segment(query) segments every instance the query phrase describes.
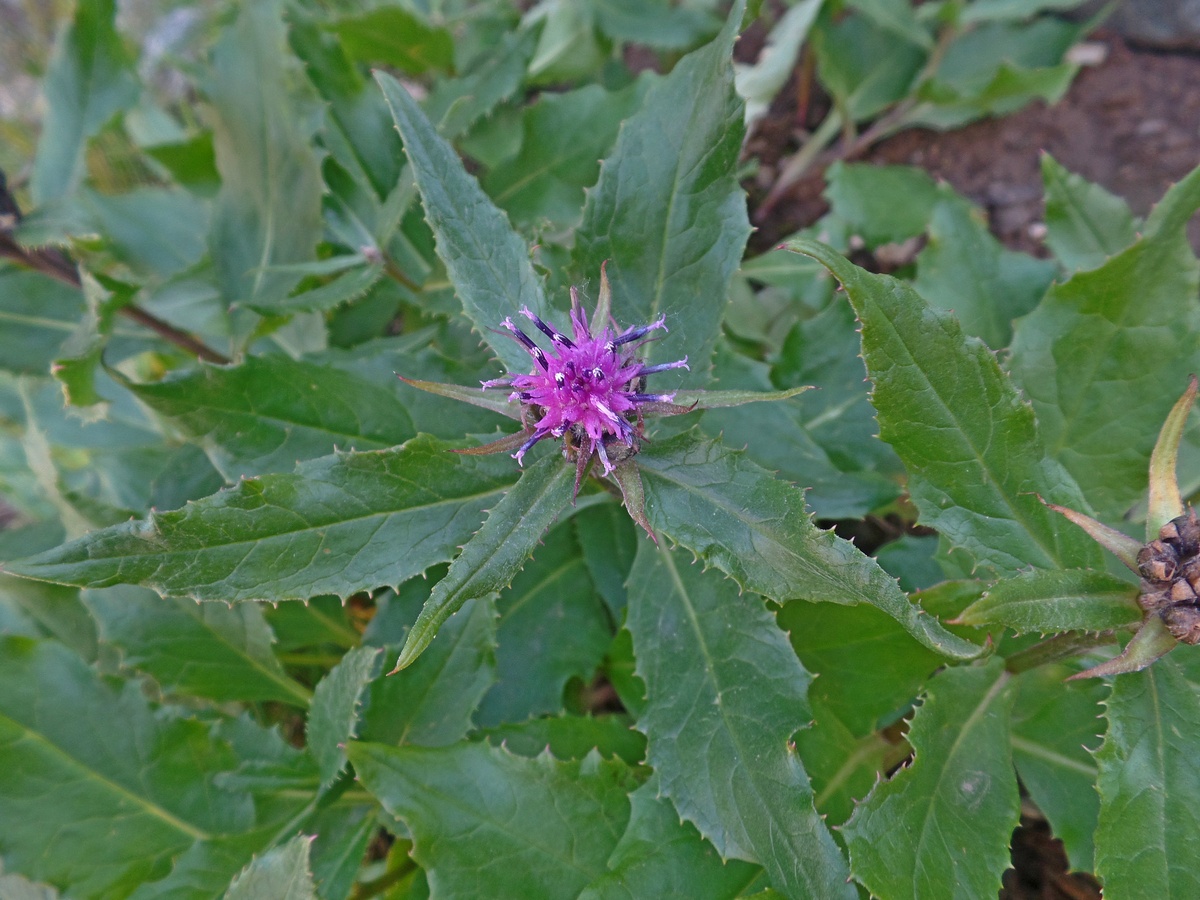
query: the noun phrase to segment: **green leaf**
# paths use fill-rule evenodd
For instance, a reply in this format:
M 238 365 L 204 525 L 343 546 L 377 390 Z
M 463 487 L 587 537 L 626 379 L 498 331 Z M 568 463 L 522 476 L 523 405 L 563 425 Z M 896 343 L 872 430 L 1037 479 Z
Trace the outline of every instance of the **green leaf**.
M 649 740 L 648 759 L 661 782 L 661 790 L 724 858 L 734 857 L 763 864 L 774 887 L 790 896 L 856 896 L 848 884 L 846 862 L 812 804 L 812 795 L 804 769 L 789 740 L 809 716 L 806 694 L 810 679 L 759 597 L 739 594 L 734 584 L 692 566 L 681 566 L 677 555 L 642 541 L 630 578 L 627 626 L 633 637 L 638 673 L 645 681 L 648 703 L 637 724 Z M 739 688 L 753 683 L 753 692 Z
M 128 266 L 133 273 L 150 281 L 159 281 L 196 265 L 206 252 L 205 236 L 209 226 L 210 206 L 189 192 L 176 188 L 140 187 L 123 194 L 110 195 L 84 190 L 83 196 L 107 247 L 114 257 Z
M 88 662 L 95 660 L 98 652 L 97 624 L 88 609 L 81 601 L 79 590 L 0 575 L 0 605 L 6 609 L 6 621 L 0 632 L 6 634 L 20 634 L 30 637 L 54 637 Z
M 364 450 L 385 449 L 413 437 L 414 429 L 406 409 L 392 390 L 338 369 L 278 356 L 249 357 L 241 365 L 230 367 L 205 366 L 151 383 L 123 382 L 140 400 L 164 416 L 187 437 L 203 446 L 215 465 L 229 482 L 245 475 L 292 470 L 297 461 L 326 455 L 338 448 Z
M 870 733 L 864 737 L 853 734 L 839 716 L 843 709 L 828 706 L 814 696 L 812 700 L 813 710 L 813 725 L 795 735 L 797 748 L 812 781 L 815 807 L 829 825 L 839 825 L 849 819 L 856 805 L 879 781 L 880 776 L 896 764 L 896 758 L 907 751 L 907 744 L 894 745 L 880 733 Z
M 1000 625 L 1011 627 L 1018 633 L 1038 632 L 1043 633 L 1077 630 L 1102 631 L 1140 623 L 1143 613 L 1136 603 L 1137 587 L 1128 581 L 1097 571 L 1073 569 L 1061 571 L 1032 570 L 1001 581 L 987 591 L 981 599 L 966 609 L 959 618 L 962 623 L 973 626 Z
M 572 518 L 581 552 L 592 584 L 604 600 L 615 620 L 619 620 L 625 607 L 627 594 L 625 585 L 637 550 L 637 534 L 629 517 L 617 503 L 608 503 L 581 510 Z
M 850 0 L 849 5 L 870 20 L 879 28 L 916 46 L 926 50 L 932 50 L 934 42 L 929 30 L 918 19 L 915 7 L 906 0 Z
M 934 181 L 923 169 L 907 166 L 885 166 L 837 161 L 826 172 L 827 186 L 824 193 L 834 215 L 845 222 L 853 234 L 861 236 L 868 246 L 873 247 L 888 243 L 898 243 L 924 233 L 935 206 L 944 196 Z
M 1042 666 L 1020 674 L 1013 680 L 1017 690 L 1012 727 L 1013 757 L 1021 783 L 1051 824 L 1054 836 L 1063 841 L 1073 871 L 1093 871 L 1093 834 L 1096 829 L 1100 801 L 1095 789 L 1097 766 L 1091 752 L 1098 746 L 1102 708 L 1100 704 L 1108 689 L 1100 682 L 1063 682 L 1064 668 Z
M 79 896 L 125 896 L 139 883 L 165 875 L 172 858 L 199 840 L 247 827 L 252 817 L 252 799 L 220 789 L 213 777 L 234 764 L 228 749 L 210 739 L 206 726 L 195 720 L 156 715 L 135 683 L 117 692 L 61 645 L 20 638 L 0 638 L 0 829 L 5 835 L 5 867 L 53 884 L 67 885 Z
M 47 375 L 49 363 L 86 311 L 82 292 L 41 274 L 21 271 L 11 267 L 0 268 L 0 294 L 5 298 L 0 312 L 0 368 L 19 374 Z
M 452 147 L 441 138 L 406 90 L 394 79 L 382 72 L 376 75 L 404 143 L 405 151 L 423 201 L 426 217 L 437 240 L 437 251 L 448 271 L 466 315 L 510 371 L 528 369 L 529 357 L 524 348 L 505 334 L 495 335 L 493 329 L 526 306 L 543 318 L 549 318 L 540 281 L 535 274 L 524 242 L 513 232 L 502 212 L 488 199 L 473 176 L 467 174 Z
M 185 599 L 164 599 L 147 590 L 125 586 L 83 593 L 83 600 L 97 621 L 101 640 L 120 648 L 124 664 L 153 676 L 168 691 L 210 698 L 219 702 L 274 700 L 306 708 L 311 692 L 285 674 L 273 652 L 273 635 L 258 604 L 248 603 L 233 606 L 217 603 L 198 603 Z
M 309 867 L 309 854 L 313 839 L 300 834 L 284 844 L 269 851 L 256 859 L 237 876 L 224 896 L 224 900 L 317 900 L 317 893 Z
M 953 316 L 931 307 L 908 285 L 888 277 L 868 274 L 825 246 L 809 241 L 792 241 L 788 247 L 822 261 L 841 282 L 862 325 L 863 352 L 874 387 L 873 397 L 883 439 L 894 447 L 909 470 L 909 490 L 924 523 L 939 530 L 967 560 L 1004 574 L 1030 567 L 1047 568 L 1100 566 L 1100 551 L 1083 533 L 1068 531 L 1038 497 L 1076 509 L 1086 505 L 1070 474 L 1044 456 L 1033 411 L 1021 398 L 984 344 L 965 336 Z
M 354 805 L 334 804 L 321 811 L 315 819 L 306 824 L 306 831 L 317 834 L 311 850 L 311 866 L 313 877 L 319 888 L 319 895 L 325 900 L 339 900 L 350 895 L 362 867 L 368 846 L 373 838 L 379 834 L 378 806 L 373 802 Z
M 314 691 L 305 731 L 306 745 L 320 772 L 322 789 L 328 788 L 342 772 L 346 763 L 344 745 L 357 735 L 362 698 L 372 681 L 378 676 L 382 661 L 382 649 L 370 647 L 359 647 L 348 652 L 317 685 Z
M 608 716 L 600 717 L 567 715 L 563 716 L 537 718 L 518 723 L 508 723 L 479 731 L 478 735 L 487 740 L 494 746 L 503 746 L 512 753 L 533 758 L 547 750 L 557 759 L 584 759 L 595 749 L 603 758 L 618 757 L 631 766 L 640 766 L 645 760 L 646 740 L 642 734 L 633 730 L 626 716 Z
M 408 11 L 398 7 L 382 7 L 352 16 L 340 18 L 331 26 L 348 54 L 359 62 L 393 67 L 410 74 L 421 74 L 433 69 L 449 69 L 453 63 L 453 37 L 446 29 L 430 26 Z
M 269 267 L 309 260 L 321 235 L 320 207 L 323 188 L 317 157 L 309 141 L 304 121 L 288 93 L 286 41 L 278 0 L 268 0 L 241 7 L 237 20 L 223 32 L 214 49 L 212 67 L 204 87 L 213 105 L 216 161 L 223 182 L 215 201 L 208 241 L 223 301 L 231 305 L 286 293 L 299 280 L 293 275 L 269 272 Z
M 521 569 L 550 525 L 566 507 L 573 469 L 554 454 L 547 456 L 529 468 L 488 514 L 488 518 L 454 561 L 447 575 L 435 587 L 407 638 L 393 672 L 410 665 L 430 643 L 441 624 L 468 600 L 504 589 Z
M 1109 896 L 1190 897 L 1200 892 L 1200 872 L 1191 849 L 1200 838 L 1200 774 L 1195 765 L 1195 748 L 1200 740 L 1200 704 L 1194 683 L 1188 680 L 1175 657 L 1166 657 L 1143 671 L 1116 676 L 1107 705 L 1108 730 L 1095 759 L 1099 767 L 1097 786 L 1100 796 L 1099 824 L 1095 836 L 1096 872 Z
M 629 824 L 608 861 L 610 872 L 588 886 L 579 896 L 580 900 L 633 900 L 652 897 L 658 900 L 691 900 L 700 896 L 712 900 L 732 900 L 760 874 L 759 867 L 738 861 L 724 862 L 716 851 L 689 823 L 683 822 L 670 802 L 660 794 L 657 777 L 653 777 L 630 795 L 631 811 Z
M 810 699 L 836 711 L 842 726 L 857 738 L 867 735 L 884 726 L 917 695 L 928 677 L 944 660 L 918 643 L 895 622 L 876 609 L 866 606 L 847 607 L 794 601 L 785 605 L 778 615 L 779 626 L 789 634 L 793 648 L 805 668 L 818 676 L 809 693 Z M 863 665 L 868 658 L 887 665 Z
M 1200 267 L 1188 243 L 1184 225 L 1200 204 L 1200 172 L 1198 168 L 1171 189 L 1147 220 L 1142 239 L 1094 270 L 1076 273 L 1068 282 L 1053 287 L 1035 310 L 1018 324 L 1012 347 L 1010 370 L 1031 400 L 1048 451 L 1072 473 L 1100 519 L 1120 519 L 1146 491 L 1148 464 L 1158 431 L 1189 375 L 1200 367 L 1200 308 L 1193 301 L 1200 283 Z M 1079 504 L 1066 501 L 1061 505 L 1082 510 Z
M 963 659 L 975 658 L 981 649 L 946 631 L 936 620 L 911 603 L 892 578 L 849 543 L 815 527 L 804 507 L 802 492 L 721 445 L 686 435 L 647 447 L 637 458 L 646 487 L 647 512 L 654 527 L 733 577 L 744 588 L 780 601 L 796 598 L 849 605 L 864 603 L 878 607 L 896 620 L 923 645 L 944 656 Z
M 443 746 L 464 738 L 473 728 L 473 714 L 496 679 L 496 606 L 490 595 L 472 600 L 442 625 L 430 646 L 415 663 L 403 671 L 372 681 L 357 737 L 362 740 L 396 745 Z M 378 612 L 365 639 L 387 643 L 387 654 L 396 651 L 430 593 L 430 584 L 414 580 L 403 585 L 397 595 L 386 600 L 386 607 Z M 375 627 L 382 619 L 394 626 L 399 618 L 404 627 L 396 633 Z
M 909 41 L 896 40 L 895 36 L 860 16 L 848 16 L 838 22 L 819 28 L 814 34 L 813 46 L 816 54 L 818 76 L 821 83 L 834 97 L 839 116 L 858 122 L 875 116 L 905 96 L 927 57 L 924 51 Z
M 823 5 L 823 0 L 801 0 L 780 16 L 771 29 L 756 62 L 752 64 L 735 64 L 735 84 L 738 94 L 745 103 L 745 122 L 748 128 L 768 113 L 772 101 L 783 89 L 796 67 L 800 54 L 818 13 Z
M 525 29 L 514 33 L 505 33 L 489 51 L 480 55 L 476 63 L 461 77 L 441 81 L 434 87 L 424 105 L 429 120 L 437 124 L 439 132 L 448 139 L 456 139 L 480 119 L 493 111 L 500 103 L 514 95 L 523 84 L 527 64 L 533 52 L 537 36 L 535 31 Z
M 140 89 L 130 59 L 114 26 L 115 0 L 80 0 L 76 5 L 74 21 L 59 34 L 44 84 L 46 110 L 31 179 L 31 192 L 37 205 L 71 194 L 84 174 L 84 156 L 87 140 L 99 132 L 110 119 L 136 101 Z
M 985 897 L 999 892 L 1001 873 L 1011 864 L 1007 844 L 1019 818 L 1019 797 L 1010 754 L 1008 719 L 1014 695 L 1001 659 L 993 658 L 985 666 L 949 668 L 930 681 L 925 701 L 915 715 L 908 737 L 915 750 L 915 760 L 873 791 L 842 830 L 850 850 L 852 874 L 873 893 L 895 898 Z
M 918 273 L 913 288 L 932 305 L 953 312 L 966 334 L 981 338 L 990 348 L 998 350 L 1007 346 L 1011 338 L 1013 321 L 1031 310 L 1042 297 L 1058 270 L 1054 263 L 1005 249 L 992 235 L 981 212 L 955 197 L 934 206 L 929 226 L 928 244 L 917 258 Z
M 603 659 L 614 630 L 602 600 L 595 591 L 571 521 L 552 529 L 545 537 L 534 558 L 501 595 L 499 602 L 500 621 L 497 633 L 496 683 L 484 698 L 477 719 L 482 726 L 522 720 L 563 710 L 563 691 L 571 677 L 589 683 Z
M 670 333 L 654 345 L 652 358 L 662 360 L 690 359 L 694 379 L 705 379 L 725 306 L 730 281 L 739 264 L 749 232 L 744 197 L 735 175 L 743 134 L 741 103 L 734 90 L 731 49 L 743 5 L 735 3 L 726 27 L 711 43 L 682 59 L 668 75 L 650 86 L 641 109 L 624 123 L 612 154 L 602 163 L 599 181 L 588 195 L 583 222 L 577 232 L 573 260 L 576 277 L 593 279 L 607 260 L 616 318 L 623 323 L 648 323 L 665 314 Z
M 575 898 L 584 887 L 607 872 L 606 864 L 627 824 L 630 812 L 627 791 L 635 786 L 632 772 L 622 762 L 601 760 L 594 752 L 582 761 L 558 762 L 547 754 L 531 760 L 485 744 L 460 744 L 443 748 L 390 747 L 355 742 L 347 750 L 359 778 L 391 814 L 403 819 L 413 834 L 412 857 L 427 871 L 433 893 L 449 900 L 486 896 L 500 900 Z
M 558 226 L 567 226 L 577 221 L 584 203 L 584 189 L 595 183 L 601 158 L 611 149 L 621 124 L 639 105 L 649 83 L 644 78 L 619 91 L 608 92 L 596 84 L 564 93 L 546 93 L 524 110 L 521 119 L 522 141 L 519 153 L 490 171 L 481 183 L 488 194 L 519 224 L 537 224 L 542 218 Z
M 678 5 L 662 0 L 597 0 L 594 4 L 597 24 L 600 30 L 614 40 L 642 44 L 661 50 L 684 50 L 694 46 L 700 41 L 709 38 L 719 30 L 721 21 L 709 11 L 684 5 Z
M 1136 222 L 1124 200 L 1064 168 L 1045 152 L 1041 158 L 1041 169 L 1045 192 L 1045 243 L 1067 270 L 1096 269 L 1111 257 L 1133 244 L 1137 237 Z
M 243 480 L 239 485 L 178 510 L 111 527 L 23 561 L 5 564 L 8 572 L 43 580 L 95 588 L 122 583 L 148 586 L 163 595 L 225 601 L 304 599 L 326 593 L 345 598 L 356 592 L 399 583 L 448 558 L 478 526 L 485 507 L 494 502 L 510 482 L 511 462 L 451 457 L 439 443 L 420 436 L 395 449 L 365 453 L 341 453 L 299 465 L 296 472 Z

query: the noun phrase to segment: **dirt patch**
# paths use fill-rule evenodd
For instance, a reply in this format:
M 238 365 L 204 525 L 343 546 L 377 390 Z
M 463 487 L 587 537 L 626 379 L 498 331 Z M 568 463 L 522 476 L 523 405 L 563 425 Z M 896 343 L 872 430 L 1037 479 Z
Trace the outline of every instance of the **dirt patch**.
M 1042 252 L 1036 228 L 1043 214 L 1039 154 L 1046 151 L 1067 168 L 1125 198 L 1137 214 L 1143 215 L 1171 186 L 1200 162 L 1200 54 L 1168 53 L 1133 48 L 1112 32 L 1100 32 L 1093 39 L 1108 49 L 1103 63 L 1083 69 L 1062 101 L 1051 108 L 1039 101 L 1010 116 L 981 121 L 947 134 L 915 128 L 887 139 L 862 156 L 868 162 L 920 165 L 988 210 L 993 231 L 1009 246 L 1029 252 Z M 763 249 L 799 228 L 812 223 L 825 211 L 820 173 L 814 173 L 795 186 L 767 220 L 759 222 L 754 244 Z M 794 137 L 799 128 L 796 91 L 784 91 L 769 120 L 756 134 L 749 149 L 763 160 L 768 176 L 795 150 Z M 768 186 L 762 178 L 751 189 L 752 211 Z M 1189 235 L 1200 252 L 1200 219 L 1193 218 Z

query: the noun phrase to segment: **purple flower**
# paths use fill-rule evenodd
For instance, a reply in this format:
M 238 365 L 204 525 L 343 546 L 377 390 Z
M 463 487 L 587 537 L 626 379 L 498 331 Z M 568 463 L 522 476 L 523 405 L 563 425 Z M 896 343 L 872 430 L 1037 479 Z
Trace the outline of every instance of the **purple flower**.
M 508 317 L 500 324 L 529 351 L 535 365 L 530 374 L 511 374 L 483 383 L 484 388 L 505 387 L 511 389 L 509 400 L 521 402 L 529 434 L 513 456 L 519 461 L 534 444 L 546 437 L 566 438 L 565 455 L 578 454 L 580 471 L 593 454 L 599 457 L 606 475 L 614 470 L 609 448 L 616 449 L 618 462 L 636 452 L 643 434 L 643 412 L 664 412 L 674 401 L 674 394 L 645 393 L 645 377 L 668 369 L 687 368 L 687 360 L 646 366 L 637 354 L 651 332 L 665 329 L 665 316 L 648 325 L 627 329 L 619 334 L 606 325 L 594 336 L 572 289 L 572 337 L 565 336 L 525 307 L 520 312 L 549 339 L 550 349 L 546 352 Z

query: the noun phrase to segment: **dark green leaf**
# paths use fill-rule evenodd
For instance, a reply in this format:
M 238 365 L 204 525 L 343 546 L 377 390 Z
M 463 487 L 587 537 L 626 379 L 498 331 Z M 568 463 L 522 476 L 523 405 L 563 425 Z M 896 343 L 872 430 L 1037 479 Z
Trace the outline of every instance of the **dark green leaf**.
M 1004 580 L 987 591 L 982 598 L 963 612 L 959 621 L 969 625 L 1005 625 L 1020 633 L 1037 632 L 1043 633 L 1075 630 L 1102 631 L 1138 623 L 1143 613 L 1136 603 L 1137 587 L 1128 581 L 1101 572 L 1075 569 L 1060 571 L 1032 570 Z
M 1021 783 L 1050 823 L 1055 837 L 1063 841 L 1072 871 L 1093 871 L 1093 834 L 1096 828 L 1100 801 L 1095 788 L 1097 769 L 1092 753 L 1099 743 L 1102 715 L 1101 701 L 1108 689 L 1097 681 L 1062 681 L 1066 672 L 1062 667 L 1040 667 L 1020 674 L 1014 681 L 1018 691 L 1012 725 L 1013 757 Z
M 522 568 L 550 525 L 567 506 L 572 469 L 555 455 L 547 456 L 527 469 L 518 481 L 490 511 L 484 524 L 465 546 L 445 577 L 435 587 L 407 638 L 394 671 L 410 665 L 430 643 L 441 624 L 467 601 L 506 588 Z
M 1005 249 L 991 234 L 981 212 L 955 198 L 940 202 L 933 209 L 927 246 L 917 258 L 918 273 L 913 288 L 931 304 L 953 312 L 966 334 L 981 338 L 990 348 L 998 350 L 1007 346 L 1011 338 L 1013 321 L 1031 310 L 1042 297 L 1057 272 L 1057 267 L 1051 262 Z
M 187 599 L 162 599 L 151 591 L 123 586 L 83 593 L 84 602 L 97 621 L 101 639 L 121 649 L 124 663 L 152 675 L 166 690 L 224 701 L 252 701 L 275 700 L 306 708 L 311 695 L 309 690 L 288 677 L 273 654 L 273 635 L 258 604 L 197 603 Z
M 633 42 L 664 50 L 685 50 L 712 36 L 719 30 L 721 23 L 712 13 L 699 8 L 657 0 L 597 0 L 594 4 L 597 24 L 601 31 L 616 41 Z
M 810 698 L 837 712 L 841 725 L 856 737 L 864 736 L 887 724 L 915 698 L 927 678 L 942 662 L 941 657 L 919 644 L 894 621 L 869 606 L 846 607 L 795 601 L 785 605 L 779 614 L 779 624 L 790 636 L 792 645 L 805 668 L 819 676 L 810 691 Z M 886 665 L 863 665 L 865 659 L 886 660 Z
M 0 269 L 0 294 L 4 299 L 0 314 L 0 368 L 20 374 L 47 375 L 50 361 L 86 311 L 82 292 L 43 275 L 6 267 Z
M 137 99 L 139 88 L 130 60 L 114 27 L 114 0 L 78 0 L 74 20 L 59 36 L 44 84 L 46 111 L 32 174 L 31 189 L 35 203 L 40 204 L 72 193 L 81 179 L 87 140 L 99 132 L 114 115 L 132 105 Z
M 223 183 L 215 201 L 209 244 L 223 301 L 230 305 L 287 293 L 298 277 L 269 271 L 270 267 L 309 260 L 321 234 L 320 207 L 323 188 L 316 155 L 310 143 L 302 117 L 289 96 L 285 32 L 278 0 L 266 0 L 241 7 L 239 16 L 218 40 L 205 87 L 213 106 L 216 161 Z
M 433 69 L 449 69 L 453 62 L 453 38 L 445 29 L 430 26 L 408 11 L 396 6 L 376 8 L 351 17 L 340 17 L 332 26 L 348 54 L 359 62 L 394 67 L 411 74 L 421 74 Z
M 796 735 L 797 749 L 811 778 L 816 808 L 829 825 L 839 825 L 849 819 L 856 805 L 907 750 L 907 744 L 894 745 L 880 733 L 872 732 L 863 737 L 852 733 L 839 716 L 845 708 L 831 707 L 813 697 L 813 724 Z
M 933 618 L 911 603 L 893 579 L 851 544 L 815 527 L 805 509 L 802 493 L 724 446 L 687 435 L 646 448 L 637 458 L 646 485 L 647 511 L 654 527 L 735 578 L 745 588 L 779 601 L 795 598 L 852 605 L 864 603 L 876 606 L 899 622 L 917 641 L 942 655 L 972 659 L 980 649 L 948 632 Z
M 495 502 L 510 482 L 512 462 L 451 457 L 439 443 L 421 436 L 396 449 L 364 453 L 341 453 L 299 465 L 295 474 L 270 475 L 243 480 L 239 485 L 181 509 L 105 529 L 19 563 L 6 564 L 7 571 L 38 579 L 94 587 L 123 583 L 149 586 L 164 595 L 228 601 L 304 599 L 321 593 L 347 597 L 356 592 L 403 581 L 448 558 L 478 526 L 485 507 Z
M 320 772 L 322 789 L 329 787 L 341 773 L 346 763 L 344 745 L 357 736 L 363 695 L 380 672 L 382 661 L 382 649 L 370 647 L 359 647 L 348 652 L 317 685 L 314 691 L 305 731 L 306 745 Z
M 854 234 L 860 235 L 869 247 L 900 242 L 924 233 L 935 205 L 943 195 L 931 177 L 922 169 L 904 166 L 880 166 L 862 163 L 846 164 L 838 160 L 826 172 L 827 185 L 824 195 L 830 204 L 833 214 L 844 221 Z
M 749 232 L 744 197 L 735 177 L 743 134 L 741 103 L 734 90 L 731 50 L 743 6 L 735 4 L 727 26 L 712 43 L 682 59 L 669 75 L 650 86 L 641 109 L 624 123 L 612 154 L 602 163 L 599 181 L 588 195 L 582 224 L 577 232 L 573 261 L 577 278 L 595 278 L 605 260 L 612 285 L 615 317 L 622 323 L 644 324 L 665 315 L 670 333 L 655 345 L 651 356 L 662 361 L 689 357 L 694 381 L 705 381 L 732 276 L 738 267 Z
M 68 884 L 78 896 L 124 896 L 140 883 L 164 875 L 172 858 L 195 842 L 249 826 L 253 810 L 250 798 L 219 789 L 213 777 L 234 763 L 229 750 L 211 740 L 204 725 L 194 720 L 155 715 L 136 683 L 116 692 L 60 644 L 2 637 L 0 649 L 0 829 L 5 835 L 5 867 L 51 883 Z M 101 830 L 93 826 L 98 819 L 107 823 Z
M 224 896 L 224 900 L 317 900 L 317 894 L 309 867 L 309 854 L 313 838 L 300 835 L 256 859 L 237 876 Z
M 1004 574 L 1028 567 L 1099 566 L 1099 548 L 1080 532 L 1063 529 L 1060 520 L 1038 497 L 1073 508 L 1085 508 L 1083 497 L 1068 472 L 1044 457 L 1033 411 L 1021 398 L 984 344 L 966 337 L 953 316 L 929 306 L 907 284 L 888 277 L 868 274 L 825 246 L 798 240 L 788 246 L 822 261 L 841 281 L 862 325 L 863 352 L 874 386 L 873 401 L 877 410 L 882 437 L 894 447 L 909 470 L 909 490 L 925 524 L 938 529 L 967 559 Z
M 834 24 L 820 28 L 813 34 L 819 80 L 835 98 L 839 116 L 844 115 L 856 122 L 873 117 L 905 96 L 926 59 L 926 53 L 909 41 L 897 40 L 894 35 L 859 16 L 849 16 Z
M 479 730 L 478 734 L 495 746 L 502 745 L 512 753 L 533 758 L 548 750 L 554 758 L 583 760 L 595 749 L 603 758 L 617 757 L 631 766 L 641 765 L 645 761 L 646 741 L 642 734 L 633 730 L 626 716 L 605 716 L 601 718 L 567 715 L 565 716 L 536 718 L 520 723 L 508 723 L 492 728 Z
M 915 715 L 908 737 L 915 750 L 915 761 L 873 791 L 842 830 L 850 850 L 852 872 L 874 894 L 897 898 L 985 897 L 999 892 L 1001 873 L 1011 864 L 1007 844 L 1019 817 L 1019 797 L 1010 754 L 1008 719 L 1014 695 L 1000 659 L 994 658 L 983 666 L 950 668 L 930 681 L 924 703 Z
M 1068 171 L 1047 154 L 1041 156 L 1041 169 L 1045 192 L 1045 243 L 1068 270 L 1096 269 L 1108 259 L 1131 245 L 1136 239 L 1136 222 L 1124 200 Z
M 306 826 L 306 830 L 317 835 L 311 849 L 311 865 L 313 877 L 317 884 L 319 896 L 325 900 L 342 900 L 349 897 L 362 867 L 369 842 L 379 833 L 378 807 L 374 802 L 351 805 L 343 801 L 328 807 Z
M 240 365 L 232 367 L 206 366 L 153 383 L 139 384 L 124 382 L 143 402 L 167 418 L 189 438 L 201 444 L 229 482 L 241 476 L 291 470 L 296 462 L 328 454 L 337 449 L 373 450 L 396 446 L 414 435 L 414 428 L 405 408 L 389 386 L 376 385 L 341 370 L 279 356 L 249 357 Z
M 628 791 L 635 786 L 632 772 L 621 762 L 600 760 L 595 753 L 580 762 L 558 762 L 547 754 L 531 760 L 485 744 L 460 744 L 444 748 L 392 748 L 377 744 L 353 743 L 347 750 L 360 779 L 390 813 L 404 820 L 413 834 L 413 858 L 427 871 L 432 891 L 441 898 L 469 900 L 484 896 L 500 900 L 573 898 L 608 870 L 606 864 L 630 818 Z
M 63 587 L 0 575 L 0 603 L 16 621 L 11 626 L 0 629 L 1 634 L 23 634 L 30 637 L 54 637 L 85 660 L 92 661 L 97 657 L 97 625 L 89 611 L 82 603 L 78 589 Z
M 558 226 L 569 225 L 578 220 L 584 201 L 584 189 L 595 183 L 601 158 L 611 149 L 622 121 L 638 107 L 648 84 L 644 78 L 620 91 L 609 93 L 596 84 L 565 93 L 546 93 L 533 105 L 524 110 L 521 122 L 523 135 L 520 153 L 493 169 L 483 180 L 484 189 L 518 224 L 536 224 L 543 218 Z
M 1109 896 L 1188 897 L 1200 893 L 1200 873 L 1192 849 L 1200 839 L 1200 773 L 1195 764 L 1195 749 L 1200 741 L 1200 703 L 1195 684 L 1186 679 L 1181 664 L 1171 655 L 1140 672 L 1116 676 L 1110 697 L 1106 700 L 1108 727 L 1104 741 L 1096 756 L 1100 802 L 1099 824 L 1095 836 L 1096 872 Z
M 759 867 L 738 861 L 724 862 L 713 847 L 689 824 L 681 821 L 673 805 L 660 794 L 656 776 L 630 794 L 631 812 L 629 824 L 608 861 L 610 872 L 586 888 L 579 896 L 580 900 L 635 900 L 652 897 L 658 900 L 692 900 L 699 897 L 715 900 L 737 897 L 760 873 Z
M 496 680 L 496 606 L 490 595 L 468 601 L 460 611 L 443 623 L 432 643 L 413 666 L 372 682 L 359 733 L 361 740 L 383 743 L 441 747 L 462 739 L 473 727 L 472 717 L 482 698 Z M 392 624 L 400 617 L 404 627 L 396 633 L 367 633 L 374 640 L 386 638 L 389 654 L 396 650 L 430 594 L 429 583 L 408 581 L 375 617 L 385 616 Z
M 572 518 L 583 559 L 594 587 L 603 598 L 615 620 L 619 620 L 625 607 L 627 594 L 625 585 L 637 549 L 637 534 L 629 517 L 617 504 L 609 503 L 582 510 Z
M 530 365 L 527 351 L 505 333 L 494 335 L 501 322 L 525 307 L 546 318 L 547 308 L 540 281 L 535 275 L 525 243 L 512 231 L 505 216 L 488 199 L 473 176 L 467 174 L 452 147 L 441 138 L 406 90 L 394 79 L 382 72 L 376 75 L 394 117 L 425 208 L 426 217 L 437 239 L 437 253 L 445 264 L 465 313 L 509 370 L 524 370 Z
M 648 760 L 660 780 L 662 790 L 684 818 L 692 822 L 724 858 L 735 857 L 763 864 L 775 888 L 790 896 L 856 896 L 848 884 L 846 862 L 812 805 L 812 795 L 804 769 L 789 740 L 809 717 L 806 694 L 810 679 L 759 597 L 739 593 L 734 583 L 682 563 L 677 555 L 642 540 L 630 579 L 627 626 L 633 636 L 638 673 L 646 683 L 647 705 L 637 724 L 649 740 Z
M 514 579 L 511 587 L 502 593 L 498 604 L 500 619 L 497 635 L 496 682 L 483 700 L 477 719 L 482 726 L 522 720 L 563 710 L 563 690 L 572 677 L 590 682 L 612 639 L 613 628 L 604 604 L 594 588 L 571 521 L 549 531 L 531 563 Z
M 1161 425 L 1191 373 L 1200 368 L 1200 308 L 1194 301 L 1200 281 L 1200 269 L 1183 228 L 1200 203 L 1200 168 L 1173 187 L 1147 220 L 1143 238 L 1098 268 L 1076 274 L 1070 280 L 1051 289 L 1037 309 L 1019 323 L 1012 346 L 1011 373 L 1030 398 L 1048 451 L 1074 475 L 1098 517 L 1105 520 L 1119 518 L 1145 494 L 1150 454 Z M 1060 504 L 1077 510 L 1084 507 L 1069 500 Z

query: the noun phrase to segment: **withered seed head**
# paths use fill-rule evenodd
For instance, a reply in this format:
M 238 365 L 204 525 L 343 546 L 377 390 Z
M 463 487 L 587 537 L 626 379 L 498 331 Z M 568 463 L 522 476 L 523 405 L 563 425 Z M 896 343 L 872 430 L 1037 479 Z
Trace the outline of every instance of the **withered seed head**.
M 1138 570 L 1142 577 L 1142 591 L 1137 600 L 1143 610 L 1159 614 L 1170 632 L 1179 641 L 1190 644 L 1200 644 L 1200 522 L 1192 509 L 1188 513 L 1166 523 L 1160 530 L 1158 539 L 1149 542 L 1137 555 Z

